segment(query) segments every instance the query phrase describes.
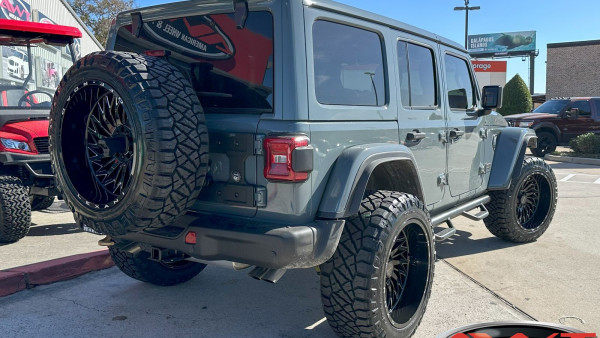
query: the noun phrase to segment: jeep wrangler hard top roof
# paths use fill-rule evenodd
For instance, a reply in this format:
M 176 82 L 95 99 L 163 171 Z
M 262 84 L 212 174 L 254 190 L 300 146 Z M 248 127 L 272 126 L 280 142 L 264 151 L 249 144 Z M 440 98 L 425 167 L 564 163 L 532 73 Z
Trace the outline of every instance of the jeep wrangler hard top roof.
M 194 7 L 198 7 L 205 11 L 215 13 L 230 12 L 234 12 L 234 0 L 192 0 L 153 6 L 122 12 L 117 16 L 116 25 L 118 27 L 131 23 L 131 13 L 141 13 L 143 17 L 144 21 L 150 21 L 189 15 L 195 11 Z M 347 5 L 338 2 L 327 0 L 301 0 L 305 6 L 316 7 L 369 21 L 387 26 L 391 28 L 407 32 L 457 49 L 466 53 L 464 47 L 453 41 L 430 32 L 405 23 Z M 264 0 L 247 0 L 247 4 L 260 3 L 264 3 Z M 168 6 L 169 10 L 165 13 L 163 9 Z

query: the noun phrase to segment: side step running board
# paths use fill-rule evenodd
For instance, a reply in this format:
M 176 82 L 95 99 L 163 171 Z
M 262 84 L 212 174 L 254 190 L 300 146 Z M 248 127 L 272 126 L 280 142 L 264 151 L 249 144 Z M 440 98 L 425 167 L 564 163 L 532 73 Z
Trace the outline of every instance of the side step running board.
M 451 219 L 461 215 L 475 221 L 481 220 L 489 216 L 489 211 L 485 208 L 484 204 L 489 202 L 491 199 L 487 194 L 466 203 L 455 207 L 431 218 L 432 225 L 435 226 L 446 223 L 449 227 L 436 233 L 434 237 L 435 241 L 442 241 L 447 239 L 456 234 L 456 230 L 451 220 Z M 476 208 L 479 208 L 479 212 L 472 214 L 468 212 Z
M 443 241 L 447 239 L 456 234 L 456 230 L 450 219 L 449 219 L 445 222 L 447 223 L 449 227 L 438 232 L 434 234 L 434 240 L 440 242 L 438 241 Z

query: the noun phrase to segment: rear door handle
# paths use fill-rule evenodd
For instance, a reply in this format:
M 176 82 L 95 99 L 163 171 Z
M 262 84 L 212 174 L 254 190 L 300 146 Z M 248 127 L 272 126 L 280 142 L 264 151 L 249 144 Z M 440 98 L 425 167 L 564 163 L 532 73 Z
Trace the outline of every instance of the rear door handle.
M 426 138 L 426 133 L 422 133 L 417 130 L 413 130 L 412 132 L 408 132 L 406 136 L 406 140 L 409 141 L 418 141 L 422 139 Z
M 450 130 L 449 134 L 449 138 L 453 138 L 451 139 L 462 137 L 465 133 L 464 131 L 460 130 Z

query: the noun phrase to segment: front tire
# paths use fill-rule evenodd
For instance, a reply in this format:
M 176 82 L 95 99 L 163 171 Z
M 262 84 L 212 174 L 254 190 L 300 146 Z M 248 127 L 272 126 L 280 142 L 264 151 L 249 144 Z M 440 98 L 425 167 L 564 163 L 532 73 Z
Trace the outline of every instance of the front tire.
M 198 275 L 206 266 L 206 264 L 188 261 L 181 261 L 174 263 L 157 262 L 149 259 L 150 256 L 148 252 L 142 251 L 135 253 L 131 253 L 114 246 L 109 246 L 109 252 L 114 263 L 121 271 L 132 278 L 148 283 L 161 286 L 172 286 L 186 282 Z
M 421 201 L 412 195 L 387 191 L 378 191 L 363 199 L 358 214 L 348 219 L 337 249 L 333 257 L 321 266 L 321 292 L 324 311 L 331 327 L 339 336 L 346 337 L 362 336 L 367 337 L 408 337 L 412 335 L 421 321 L 430 295 L 434 269 L 435 256 L 432 229 L 428 213 Z
M 491 202 L 487 204 L 490 215 L 484 219 L 484 223 L 490 232 L 500 238 L 513 242 L 522 243 L 535 241 L 546 231 L 550 224 L 556 208 L 557 198 L 557 183 L 553 171 L 543 159 L 534 157 L 529 157 L 524 160 L 520 175 L 512 180 L 510 189 L 490 192 Z
M 557 139 L 553 133 L 547 132 L 537 132 L 537 148 L 532 148 L 531 150 L 532 154 L 538 157 L 543 157 L 547 154 L 551 153 L 555 151 L 558 143 Z
M 31 222 L 31 205 L 29 199 L 28 189 L 19 178 L 12 176 L 0 176 L 0 242 L 14 242 L 26 236 L 29 231 Z

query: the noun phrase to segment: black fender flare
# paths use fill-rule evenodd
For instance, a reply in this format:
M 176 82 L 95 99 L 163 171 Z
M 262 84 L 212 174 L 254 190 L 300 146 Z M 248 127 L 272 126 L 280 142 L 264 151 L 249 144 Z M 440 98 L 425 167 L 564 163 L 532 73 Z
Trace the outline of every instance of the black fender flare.
M 548 129 L 552 130 L 555 137 L 556 137 L 557 143 L 561 138 L 561 134 L 562 134 L 560 130 L 555 124 L 548 122 L 543 122 L 539 124 L 534 125 L 532 129 L 537 132 L 540 129 Z
M 416 187 L 414 194 L 424 202 L 423 192 L 417 166 L 413 155 L 408 147 L 398 144 L 370 144 L 350 147 L 344 150 L 337 159 L 330 175 L 318 209 L 317 216 L 323 218 L 345 218 L 357 213 L 371 175 L 378 166 L 385 163 L 401 161 L 409 169 L 410 173 L 403 173 L 402 176 L 416 181 L 412 182 Z
M 511 127 L 506 127 L 498 134 L 495 143 L 495 149 L 490 176 L 488 184 L 488 190 L 504 190 L 509 188 L 513 177 L 518 177 L 520 174 L 523 161 L 524 161 L 526 148 L 531 147 L 535 148 L 537 145 L 537 137 L 534 130 L 530 129 Z

